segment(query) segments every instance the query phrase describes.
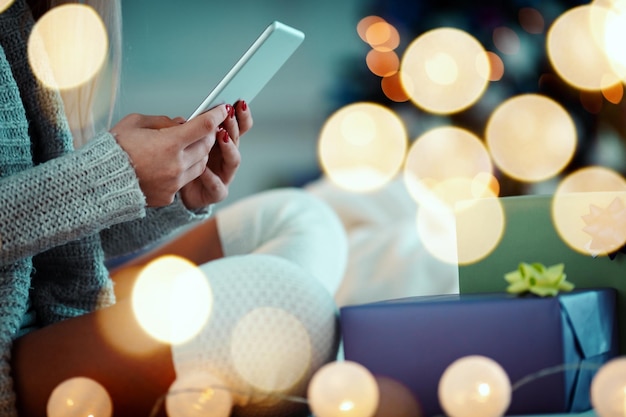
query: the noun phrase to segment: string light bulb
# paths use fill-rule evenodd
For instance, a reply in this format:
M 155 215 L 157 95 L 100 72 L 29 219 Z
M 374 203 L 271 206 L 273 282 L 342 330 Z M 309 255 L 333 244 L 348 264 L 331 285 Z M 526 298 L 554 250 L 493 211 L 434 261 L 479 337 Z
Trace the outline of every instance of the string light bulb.
M 86 377 L 76 377 L 65 380 L 54 389 L 49 398 L 47 404 L 47 417 L 111 417 L 113 414 L 113 408 L 111 399 L 105 388 L 100 384 L 94 380 Z
M 307 394 L 311 410 L 316 417 L 372 417 L 377 409 L 379 401 L 379 390 L 376 380 L 367 368 L 353 361 L 336 361 L 323 366 L 314 374 L 309 384 Z
M 229 417 L 232 407 L 232 397 L 230 393 L 219 379 L 214 376 L 204 372 L 197 371 L 183 375 L 175 380 L 170 387 L 165 402 L 168 417 Z
M 622 417 L 626 415 L 626 357 L 619 357 L 609 361 L 601 367 L 592 380 L 590 391 L 590 400 L 596 414 L 600 417 Z
M 447 367 L 439 381 L 438 392 L 440 404 L 448 417 L 500 417 L 504 415 L 511 401 L 511 384 L 507 374 L 497 362 L 488 357 L 477 355 L 471 355 L 456 360 Z

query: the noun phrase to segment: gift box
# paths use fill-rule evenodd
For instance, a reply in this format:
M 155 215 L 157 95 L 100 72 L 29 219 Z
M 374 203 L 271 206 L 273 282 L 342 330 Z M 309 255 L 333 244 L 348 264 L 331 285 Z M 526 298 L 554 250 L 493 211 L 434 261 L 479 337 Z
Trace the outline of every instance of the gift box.
M 345 359 L 361 363 L 375 375 L 387 376 L 405 384 L 421 403 L 425 417 L 443 414 L 437 395 L 438 383 L 445 369 L 456 359 L 470 355 L 483 355 L 491 358 L 500 364 L 508 374 L 514 389 L 507 415 L 582 412 L 590 409 L 589 390 L 591 380 L 599 366 L 618 354 L 618 342 L 616 321 L 616 292 L 612 287 L 571 292 L 554 297 L 521 297 L 502 293 L 449 295 L 413 297 L 341 308 L 341 322 Z
M 567 280 L 575 285 L 577 289 L 583 289 L 604 287 L 617 289 L 617 315 L 622 318 L 626 312 L 626 253 L 618 252 L 612 256 L 595 256 L 590 252 L 582 252 L 575 250 L 566 243 L 556 229 L 553 218 L 552 205 L 554 200 L 552 195 L 524 195 L 499 198 L 504 212 L 505 226 L 502 237 L 495 248 L 483 258 L 476 262 L 459 266 L 459 290 L 461 294 L 504 292 L 507 286 L 503 278 L 505 274 L 515 269 L 520 262 L 545 264 L 547 266 L 564 263 Z M 626 355 L 626 320 L 619 320 L 619 344 L 620 354 Z M 489 221 L 489 203 L 475 200 L 476 207 L 485 204 L 485 221 Z M 572 195 L 568 204 L 576 208 L 578 195 Z M 580 227 L 585 227 L 585 221 L 581 218 Z M 626 202 L 626 192 L 622 197 Z

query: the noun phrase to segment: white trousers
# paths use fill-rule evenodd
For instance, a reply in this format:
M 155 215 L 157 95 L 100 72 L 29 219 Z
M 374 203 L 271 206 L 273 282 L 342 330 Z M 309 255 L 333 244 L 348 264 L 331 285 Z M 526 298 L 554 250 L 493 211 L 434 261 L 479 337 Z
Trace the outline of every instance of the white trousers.
M 305 397 L 309 379 L 318 368 L 336 357 L 339 340 L 337 309 L 333 297 L 341 282 L 347 262 L 347 239 L 342 225 L 332 210 L 318 199 L 299 189 L 282 189 L 259 193 L 216 212 L 218 231 L 226 257 L 200 266 L 209 280 L 214 296 L 214 305 L 210 320 L 200 334 L 187 343 L 172 347 L 177 378 L 199 371 L 212 375 L 231 390 L 234 415 L 277 417 L 307 411 L 301 402 L 286 400 L 287 396 Z

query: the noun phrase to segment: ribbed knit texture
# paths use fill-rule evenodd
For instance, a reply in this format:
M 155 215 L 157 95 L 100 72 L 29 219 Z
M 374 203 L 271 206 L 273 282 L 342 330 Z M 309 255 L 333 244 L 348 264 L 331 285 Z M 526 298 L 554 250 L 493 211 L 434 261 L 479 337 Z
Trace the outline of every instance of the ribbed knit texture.
M 112 283 L 104 264 L 107 249 L 115 249 L 117 254 L 135 250 L 168 234 L 190 221 L 206 218 L 190 212 L 179 202 L 163 209 L 145 209 L 145 198 L 128 157 L 108 132 L 101 133 L 78 151 L 73 151 L 71 134 L 57 93 L 42 86 L 31 73 L 27 58 L 27 39 L 34 22 L 24 0 L 16 0 L 10 8 L 0 14 L 0 207 L 2 211 L 0 215 L 0 417 L 17 416 L 9 368 L 11 344 L 28 309 L 29 296 L 40 326 L 86 313 L 114 302 Z

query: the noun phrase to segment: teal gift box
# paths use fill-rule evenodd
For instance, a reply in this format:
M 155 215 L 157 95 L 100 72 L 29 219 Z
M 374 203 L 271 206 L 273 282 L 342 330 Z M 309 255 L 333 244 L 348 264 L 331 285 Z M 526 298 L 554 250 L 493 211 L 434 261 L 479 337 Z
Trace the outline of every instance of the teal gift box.
M 506 370 L 513 387 L 512 401 L 508 411 L 508 415 L 582 412 L 590 409 L 589 389 L 593 375 L 601 365 L 618 354 L 618 342 L 615 310 L 616 306 L 616 291 L 610 287 L 562 294 L 556 297 L 519 297 L 503 293 L 449 295 L 416 297 L 359 305 L 341 307 L 341 323 L 345 358 L 362 364 L 374 374 L 392 378 L 406 385 L 422 405 L 425 417 L 443 414 L 437 395 L 438 382 L 446 368 L 456 359 L 470 355 L 482 355 L 492 358 Z

